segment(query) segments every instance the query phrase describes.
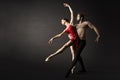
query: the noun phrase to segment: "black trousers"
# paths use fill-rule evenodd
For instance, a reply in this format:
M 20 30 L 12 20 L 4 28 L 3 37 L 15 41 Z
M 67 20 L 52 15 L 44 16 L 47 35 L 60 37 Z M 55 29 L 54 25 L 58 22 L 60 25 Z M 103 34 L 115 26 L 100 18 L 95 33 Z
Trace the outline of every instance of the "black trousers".
M 70 68 L 69 68 L 67 73 L 65 77 L 67 78 L 68 77 L 70 73 L 72 68 L 76 65 L 77 61 L 79 61 L 84 71 L 85 71 L 85 67 L 84 66 L 83 61 L 80 55 L 86 44 L 86 40 L 81 40 L 79 39 L 78 41 L 79 43 L 76 53 L 74 60 L 73 59 L 71 66 L 70 64 Z

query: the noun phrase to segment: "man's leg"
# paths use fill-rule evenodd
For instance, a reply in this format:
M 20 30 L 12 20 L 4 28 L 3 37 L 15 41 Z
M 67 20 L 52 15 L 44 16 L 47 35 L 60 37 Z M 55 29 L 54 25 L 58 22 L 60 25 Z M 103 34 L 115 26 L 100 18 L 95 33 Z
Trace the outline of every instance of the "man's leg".
M 86 71 L 83 61 L 82 57 L 80 55 L 82 54 L 80 53 L 78 61 L 79 63 L 82 67 L 82 71 L 85 72 L 86 72 Z M 86 41 L 81 42 L 83 43 L 82 50 L 85 48 L 86 42 Z
M 83 61 L 81 56 L 80 55 L 78 61 L 79 59 L 79 65 L 80 63 L 82 67 L 82 71 L 85 72 L 86 72 L 86 71 Z
M 74 60 L 73 60 L 71 65 L 70 68 L 69 68 L 67 73 L 65 77 L 67 78 L 68 77 L 70 73 L 72 68 L 74 67 L 78 60 L 78 56 L 76 56 Z
M 69 69 L 68 70 L 68 71 L 65 77 L 67 78 L 68 77 L 70 73 L 72 68 L 74 67 L 77 62 L 79 58 L 80 54 L 82 51 L 85 45 L 85 41 L 81 41 L 77 50 L 77 52 L 73 61 L 72 62 L 72 63 Z

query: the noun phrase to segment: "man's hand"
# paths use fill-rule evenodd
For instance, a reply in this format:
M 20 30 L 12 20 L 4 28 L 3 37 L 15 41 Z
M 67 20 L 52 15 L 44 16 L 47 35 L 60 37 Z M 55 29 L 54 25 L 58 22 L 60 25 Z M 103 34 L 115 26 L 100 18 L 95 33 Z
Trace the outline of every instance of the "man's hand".
M 69 4 L 65 3 L 63 3 L 64 7 L 69 7 Z
M 52 44 L 53 40 L 53 38 L 52 38 L 47 42 L 50 44 Z

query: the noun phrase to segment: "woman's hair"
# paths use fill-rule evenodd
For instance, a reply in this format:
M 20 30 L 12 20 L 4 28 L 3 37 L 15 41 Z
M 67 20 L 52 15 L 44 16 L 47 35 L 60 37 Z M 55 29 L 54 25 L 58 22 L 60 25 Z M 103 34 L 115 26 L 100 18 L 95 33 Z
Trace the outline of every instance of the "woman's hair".
M 67 23 L 68 22 L 70 21 L 66 18 L 63 18 L 63 21 L 64 19 Z

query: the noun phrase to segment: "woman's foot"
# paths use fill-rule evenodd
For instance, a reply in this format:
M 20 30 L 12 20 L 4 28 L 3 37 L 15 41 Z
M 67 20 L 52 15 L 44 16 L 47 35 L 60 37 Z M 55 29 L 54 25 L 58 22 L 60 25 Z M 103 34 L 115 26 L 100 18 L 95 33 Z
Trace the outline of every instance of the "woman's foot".
M 50 57 L 47 57 L 45 60 L 47 63 L 50 59 Z
M 72 75 L 73 74 L 75 69 L 75 65 L 71 70 Z

